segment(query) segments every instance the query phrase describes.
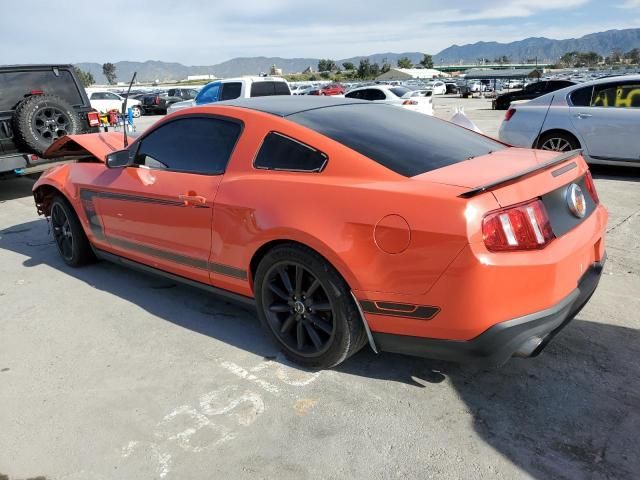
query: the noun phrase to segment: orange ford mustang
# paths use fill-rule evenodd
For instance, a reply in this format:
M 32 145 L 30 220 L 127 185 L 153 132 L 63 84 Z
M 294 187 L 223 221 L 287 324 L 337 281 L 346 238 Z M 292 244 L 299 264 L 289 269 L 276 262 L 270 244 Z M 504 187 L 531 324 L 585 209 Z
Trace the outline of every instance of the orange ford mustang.
M 58 249 L 66 262 L 77 267 L 98 257 L 159 274 L 254 304 L 264 326 L 291 359 L 314 369 L 337 365 L 368 343 L 375 350 L 499 366 L 513 356 L 534 356 L 579 312 L 596 288 L 605 258 L 604 235 L 608 214 L 600 203 L 588 168 L 579 151 L 562 153 L 513 148 L 444 121 L 392 106 L 350 100 L 300 96 L 239 100 L 180 111 L 163 119 L 124 149 L 121 134 L 109 133 L 63 137 L 48 149 L 48 156 L 78 158 L 45 173 L 33 187 L 37 210 L 51 221 Z

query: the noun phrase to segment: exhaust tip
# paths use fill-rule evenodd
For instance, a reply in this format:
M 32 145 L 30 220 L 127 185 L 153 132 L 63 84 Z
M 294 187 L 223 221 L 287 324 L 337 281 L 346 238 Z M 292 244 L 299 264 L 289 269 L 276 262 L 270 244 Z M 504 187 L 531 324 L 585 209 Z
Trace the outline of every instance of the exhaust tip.
M 532 356 L 536 351 L 543 341 L 540 337 L 535 336 L 528 339 L 514 352 L 513 356 L 516 357 L 524 357 L 524 358 Z

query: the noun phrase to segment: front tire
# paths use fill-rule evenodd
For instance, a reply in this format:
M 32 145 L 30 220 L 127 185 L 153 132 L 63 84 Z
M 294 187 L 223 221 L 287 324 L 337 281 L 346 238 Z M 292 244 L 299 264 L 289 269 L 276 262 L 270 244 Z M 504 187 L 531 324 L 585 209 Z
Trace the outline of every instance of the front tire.
M 142 109 L 138 106 L 133 106 L 132 108 L 131 106 L 132 112 L 132 114 L 134 118 L 138 118 L 142 116 Z
M 89 242 L 77 216 L 71 206 L 64 197 L 58 196 L 52 201 L 51 208 L 51 222 L 53 234 L 59 252 L 65 263 L 73 267 L 78 267 L 93 262 L 95 258 Z
M 258 266 L 255 278 L 255 292 L 258 314 L 262 324 L 271 334 L 287 358 L 307 368 L 318 369 L 330 368 L 339 364 L 359 350 L 366 342 L 366 335 L 357 309 L 347 284 L 333 267 L 317 253 L 299 245 L 288 245 L 275 248 L 267 253 Z

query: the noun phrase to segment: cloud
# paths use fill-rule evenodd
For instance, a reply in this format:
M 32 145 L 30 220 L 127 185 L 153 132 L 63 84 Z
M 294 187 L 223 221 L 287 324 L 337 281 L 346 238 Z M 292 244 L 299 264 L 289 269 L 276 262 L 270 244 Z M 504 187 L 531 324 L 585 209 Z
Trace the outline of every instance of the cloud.
M 435 53 L 451 45 L 493 40 L 503 42 L 541 35 L 551 29 L 560 38 L 603 30 L 604 21 L 599 18 L 585 19 L 584 23 L 567 25 L 565 13 L 583 12 L 590 0 L 503 0 L 499 3 L 473 0 L 440 1 L 432 0 L 378 0 L 342 1 L 337 9 L 298 0 L 246 0 L 242 2 L 196 0 L 137 0 L 112 0 L 100 5 L 82 0 L 65 0 L 65 8 L 50 9 L 48 0 L 13 2 L 11 12 L 0 16 L 0 30 L 12 45 L 3 51 L 3 63 L 142 60 L 155 59 L 191 64 L 209 65 L 239 56 L 319 57 L 343 58 L 364 54 L 393 51 L 422 51 Z M 25 29 L 25 19 L 31 27 Z
M 640 10 L 640 0 L 628 0 L 622 4 L 618 5 L 619 8 L 628 9 L 639 8 Z

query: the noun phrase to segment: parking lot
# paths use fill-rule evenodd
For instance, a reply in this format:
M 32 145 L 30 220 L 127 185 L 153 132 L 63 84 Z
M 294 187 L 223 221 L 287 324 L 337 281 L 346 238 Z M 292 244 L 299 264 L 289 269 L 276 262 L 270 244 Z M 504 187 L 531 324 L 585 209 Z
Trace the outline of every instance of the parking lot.
M 606 238 L 608 257 L 600 286 L 581 314 L 535 359 L 514 359 L 496 371 L 389 354 L 375 355 L 368 347 L 334 370 L 307 372 L 286 362 L 261 330 L 255 313 L 197 290 L 102 262 L 80 269 L 72 269 L 61 260 L 44 219 L 36 215 L 28 177 L 0 183 L 0 478 L 20 479 L 41 476 L 51 480 L 166 478 L 170 479 L 437 478 L 636 479 L 640 468 L 636 445 L 640 426 L 640 210 L 639 170 L 597 167 L 593 171 L 600 198 L 611 214 Z M 434 100 L 435 115 L 448 120 L 458 104 L 485 134 L 496 136 L 503 112 L 490 110 L 490 100 L 449 98 Z M 161 117 L 136 119 L 138 134 Z

